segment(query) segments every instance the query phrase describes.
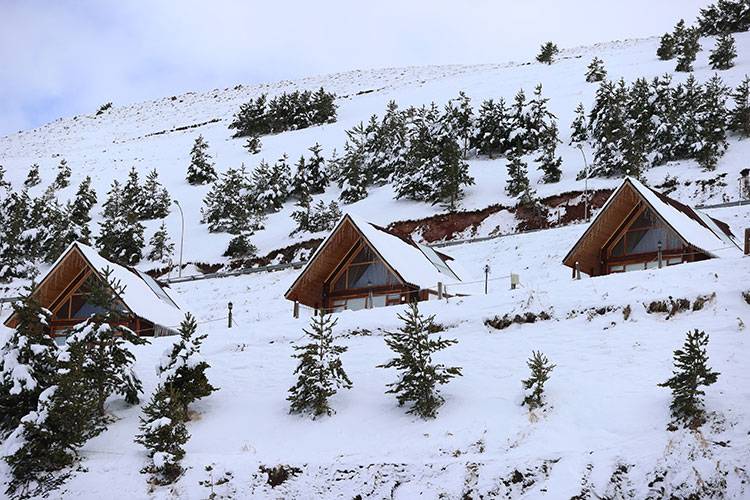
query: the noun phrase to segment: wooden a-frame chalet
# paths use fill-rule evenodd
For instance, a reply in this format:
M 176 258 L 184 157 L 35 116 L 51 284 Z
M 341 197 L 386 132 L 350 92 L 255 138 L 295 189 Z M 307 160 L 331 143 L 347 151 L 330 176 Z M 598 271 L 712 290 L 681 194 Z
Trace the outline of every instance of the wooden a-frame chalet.
M 562 261 L 565 265 L 592 276 L 669 266 L 740 253 L 742 252 L 727 224 L 679 202 L 646 186 L 635 178 L 627 177 L 619 187 L 610 197 L 586 230 Z
M 416 243 L 409 238 L 401 236 L 347 213 L 340 220 L 330 234 L 317 248 L 300 274 L 285 294 L 286 298 L 315 309 L 336 312 L 399 304 L 411 301 L 427 300 L 437 294 L 438 283 L 446 284 L 459 282 L 460 278 L 451 265 L 452 258 L 429 247 Z
M 177 303 L 154 279 L 142 272 L 110 262 L 98 254 L 93 248 L 75 241 L 62 254 L 44 275 L 32 293 L 42 306 L 52 313 L 49 329 L 52 336 L 65 336 L 67 331 L 75 325 L 82 322 L 97 310 L 94 306 L 87 302 L 88 293 L 91 279 L 103 280 L 104 269 L 111 270 L 110 278 L 120 282 L 125 288 L 123 292 L 117 296 L 117 305 L 125 315 L 123 324 L 141 336 L 156 336 L 174 334 L 184 315 Z M 15 327 L 17 319 L 13 313 L 4 323 L 8 327 Z

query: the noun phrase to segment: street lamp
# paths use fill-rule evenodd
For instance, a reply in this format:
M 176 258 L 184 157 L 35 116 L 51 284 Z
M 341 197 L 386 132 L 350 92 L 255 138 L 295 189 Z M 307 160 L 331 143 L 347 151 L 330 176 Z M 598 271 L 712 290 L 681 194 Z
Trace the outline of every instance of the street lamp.
M 588 193 L 588 186 L 589 170 L 588 165 L 582 144 L 578 143 L 577 147 L 580 151 L 582 155 L 584 163 L 585 181 L 585 190 L 584 194 L 585 212 L 585 219 L 588 223 L 589 217 L 589 209 L 588 204 L 589 206 Z
M 176 199 L 172 201 L 178 208 L 180 213 L 181 219 L 181 232 L 180 245 L 179 266 L 178 275 L 180 278 L 182 274 L 183 260 L 183 255 L 184 233 L 185 229 L 184 216 L 183 209 L 179 203 Z

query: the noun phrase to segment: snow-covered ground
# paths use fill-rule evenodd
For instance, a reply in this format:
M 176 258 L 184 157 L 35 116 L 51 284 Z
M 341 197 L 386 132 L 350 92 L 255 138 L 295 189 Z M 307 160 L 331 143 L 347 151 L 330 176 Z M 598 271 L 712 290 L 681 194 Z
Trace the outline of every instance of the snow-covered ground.
M 396 308 L 340 313 L 336 332 L 349 349 L 342 361 L 355 387 L 334 397 L 335 415 L 315 422 L 288 414 L 286 391 L 293 383 L 292 344 L 302 336 L 310 310 L 296 321 L 283 295 L 299 271 L 291 270 L 174 285 L 179 301 L 197 316 L 208 337 L 204 347 L 211 383 L 221 389 L 195 406 L 185 461 L 186 473 L 174 486 L 150 491 L 140 469 L 146 462 L 145 450 L 134 442 L 140 410 L 113 398 L 108 409 L 118 420 L 83 448 L 82 469 L 56 495 L 67 498 L 207 498 L 212 492 L 225 498 L 417 498 L 558 498 L 660 498 L 665 495 L 707 497 L 702 485 L 712 485 L 727 498 L 750 498 L 750 333 L 750 306 L 743 299 L 750 263 L 746 258 L 720 259 L 665 269 L 574 281 L 560 260 L 586 227 L 574 226 L 445 248 L 462 264 L 469 282 L 482 281 L 484 264 L 491 265 L 490 294 L 483 296 L 481 282 L 447 287 L 473 296 L 423 304 L 459 343 L 441 354 L 440 360 L 463 367 L 464 375 L 444 387 L 446 403 L 435 421 L 423 421 L 407 415 L 384 390 L 396 373 L 374 367 L 389 357 L 382 332 L 399 327 Z M 131 165 L 144 173 L 153 168 L 186 212 L 185 258 L 190 262 L 221 262 L 228 236 L 210 234 L 199 222 L 202 199 L 208 188 L 188 186 L 184 180 L 190 146 L 199 133 L 206 136 L 219 169 L 274 160 L 286 152 L 292 162 L 317 141 L 327 154 L 343 147 L 346 129 L 382 110 L 391 98 L 401 106 L 446 101 L 465 89 L 477 106 L 483 98 L 512 97 L 522 86 L 529 95 L 540 81 L 566 141 L 576 103 L 590 105 L 597 85 L 584 82 L 585 68 L 594 55 L 604 58 L 610 78 L 653 77 L 673 70 L 673 64 L 655 60 L 656 38 L 568 50 L 554 66 L 520 63 L 359 71 L 267 85 L 192 93 L 126 107 L 116 107 L 102 115 L 59 120 L 41 128 L 0 138 L 0 161 L 18 186 L 32 163 L 41 163 L 45 188 L 62 156 L 73 168 L 72 186 L 64 192 L 71 197 L 82 177 L 90 174 L 102 202 L 112 178 L 124 178 Z M 266 137 L 262 153 L 249 157 L 240 139 L 231 139 L 227 126 L 240 104 L 263 92 L 274 93 L 321 86 L 340 95 L 338 123 Z M 707 351 L 720 380 L 707 390 L 706 405 L 712 417 L 699 433 L 667 431 L 670 392 L 656 385 L 670 376 L 673 350 L 682 344 L 687 330 L 703 328 L 712 336 Z M 674 163 L 646 173 L 652 186 L 671 174 L 683 182 L 673 196 L 690 203 L 717 202 L 737 197 L 736 180 L 750 152 L 750 142 L 733 140 L 716 173 L 705 173 L 693 162 Z M 415 202 L 394 201 L 390 187 L 375 188 L 367 199 L 346 208 L 378 224 L 433 215 L 440 209 Z M 505 194 L 505 161 L 471 160 L 476 184 L 467 190 L 464 206 L 471 209 L 512 202 Z M 548 384 L 549 410 L 532 416 L 521 405 L 521 379 L 527 376 L 526 360 L 533 350 L 541 350 L 557 365 Z M 254 241 L 261 252 L 289 245 L 291 205 L 271 216 Z M 161 337 L 135 351 L 146 394 L 154 388 L 156 363 L 174 339 Z M 647 314 L 643 303 L 670 297 L 691 299 L 716 293 L 702 310 L 683 312 L 667 320 L 664 314 Z M 583 165 L 579 151 L 562 145 L 564 175 L 561 183 L 536 186 L 541 197 L 583 187 L 574 177 Z M 497 315 L 548 311 L 553 319 L 494 331 L 483 320 Z M 727 84 L 735 86 L 750 69 L 750 34 L 737 34 L 737 67 L 721 74 Z M 712 210 L 710 214 L 731 224 L 737 236 L 750 224 L 750 206 Z M 287 481 L 272 489 L 259 469 L 283 464 L 300 469 Z M 507 212 L 500 212 L 480 226 L 479 235 L 512 228 Z M 713 41 L 704 39 L 695 74 L 701 82 L 713 74 L 706 61 Z M 694 183 L 726 172 L 726 187 L 703 192 Z M 174 240 L 179 238 L 179 217 L 175 212 L 166 220 Z M 218 120 L 186 131 L 147 136 L 158 131 Z M 226 304 L 233 301 L 235 328 L 226 328 Z M 522 286 L 511 292 L 507 274 L 519 273 Z M 620 181 L 596 179 L 590 187 L 613 187 Z M 338 189 L 330 188 L 321 199 L 337 199 Z M 590 309 L 611 306 L 603 315 Z M 541 174 L 531 169 L 532 182 Z
M 374 367 L 390 357 L 382 333 L 397 328 L 399 307 L 340 313 L 336 333 L 349 349 L 342 361 L 355 387 L 334 397 L 335 416 L 316 421 L 288 414 L 287 391 L 294 382 L 292 344 L 301 337 L 309 312 L 295 321 L 290 304 L 281 297 L 298 271 L 286 271 L 181 284 L 174 287 L 181 301 L 198 316 L 202 330 L 209 334 L 203 352 L 212 366 L 208 377 L 220 390 L 195 406 L 196 417 L 187 425 L 192 436 L 186 447 L 186 474 L 172 487 L 149 492 L 145 476 L 138 472 L 146 460 L 145 451 L 131 440 L 136 433 L 140 410 L 113 399 L 109 410 L 119 419 L 104 433 L 87 444 L 83 451 L 85 472 L 76 473 L 60 494 L 73 498 L 207 498 L 210 491 L 201 481 L 229 478 L 214 491 L 230 498 L 413 498 L 421 491 L 425 498 L 493 497 L 568 498 L 590 488 L 589 497 L 641 498 L 663 485 L 669 493 L 679 486 L 695 492 L 701 482 L 726 481 L 717 488 L 728 498 L 746 498 L 750 493 L 747 465 L 750 461 L 750 381 L 748 369 L 750 309 L 740 294 L 747 288 L 748 258 L 720 259 L 665 269 L 575 281 L 559 262 L 570 244 L 582 233 L 582 225 L 449 248 L 480 276 L 483 262 L 490 261 L 495 277 L 512 270 L 520 273 L 522 286 L 511 292 L 507 278 L 491 281 L 490 294 L 423 303 L 422 309 L 448 328 L 443 334 L 460 342 L 440 355 L 439 360 L 463 367 L 464 375 L 443 388 L 446 402 L 437 419 L 428 422 L 407 415 L 384 390 L 396 373 Z M 656 385 L 670 376 L 673 350 L 682 344 L 687 330 L 703 328 L 712 336 L 708 350 L 712 367 L 721 373 L 718 382 L 707 390 L 706 405 L 712 417 L 700 434 L 668 431 L 670 393 Z M 521 405 L 521 379 L 527 375 L 526 360 L 533 350 L 541 350 L 557 365 L 548 384 L 549 409 L 532 417 Z M 664 314 L 647 314 L 644 304 L 669 297 L 693 299 L 716 293 L 701 311 L 681 313 L 668 320 Z M 157 359 L 173 340 L 159 337 L 137 351 L 137 368 L 147 392 L 154 388 Z M 548 311 L 553 319 L 497 331 L 482 322 L 495 315 Z M 258 468 L 281 464 L 298 468 L 300 473 L 273 489 Z M 235 327 L 225 327 L 226 302 L 234 302 Z M 613 308 L 601 316 L 592 310 L 606 306 Z M 633 311 L 626 321 L 622 311 L 627 305 Z

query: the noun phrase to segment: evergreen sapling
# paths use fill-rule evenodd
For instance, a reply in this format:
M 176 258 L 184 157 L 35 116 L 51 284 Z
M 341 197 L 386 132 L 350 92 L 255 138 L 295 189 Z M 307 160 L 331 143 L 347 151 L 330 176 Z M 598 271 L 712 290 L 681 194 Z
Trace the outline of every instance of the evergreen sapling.
M 544 386 L 556 365 L 550 363 L 546 356 L 537 351 L 532 351 L 532 357 L 526 362 L 531 372 L 530 377 L 522 381 L 523 388 L 525 392 L 524 399 L 522 404 L 528 407 L 531 411 L 543 407 L 545 403 L 544 398 Z
M 726 33 L 718 37 L 714 50 L 710 52 L 709 61 L 712 69 L 717 70 L 726 70 L 732 68 L 734 65 L 734 60 L 737 56 L 734 37 L 730 34 Z

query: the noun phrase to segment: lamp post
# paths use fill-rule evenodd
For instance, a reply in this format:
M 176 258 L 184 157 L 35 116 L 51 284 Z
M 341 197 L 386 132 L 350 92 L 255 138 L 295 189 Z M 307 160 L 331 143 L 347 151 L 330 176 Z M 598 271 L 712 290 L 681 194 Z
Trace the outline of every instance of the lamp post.
M 585 207 L 585 221 L 589 221 L 589 209 L 588 204 L 589 206 L 588 193 L 588 184 L 589 170 L 588 165 L 582 144 L 578 143 L 577 147 L 580 151 L 582 155 L 584 163 L 585 181 L 584 199 Z
M 183 258 L 184 233 L 185 229 L 184 216 L 183 209 L 179 203 L 176 199 L 172 201 L 178 208 L 180 213 L 181 219 L 181 231 L 180 244 L 179 265 L 178 276 L 180 277 L 182 276 Z

